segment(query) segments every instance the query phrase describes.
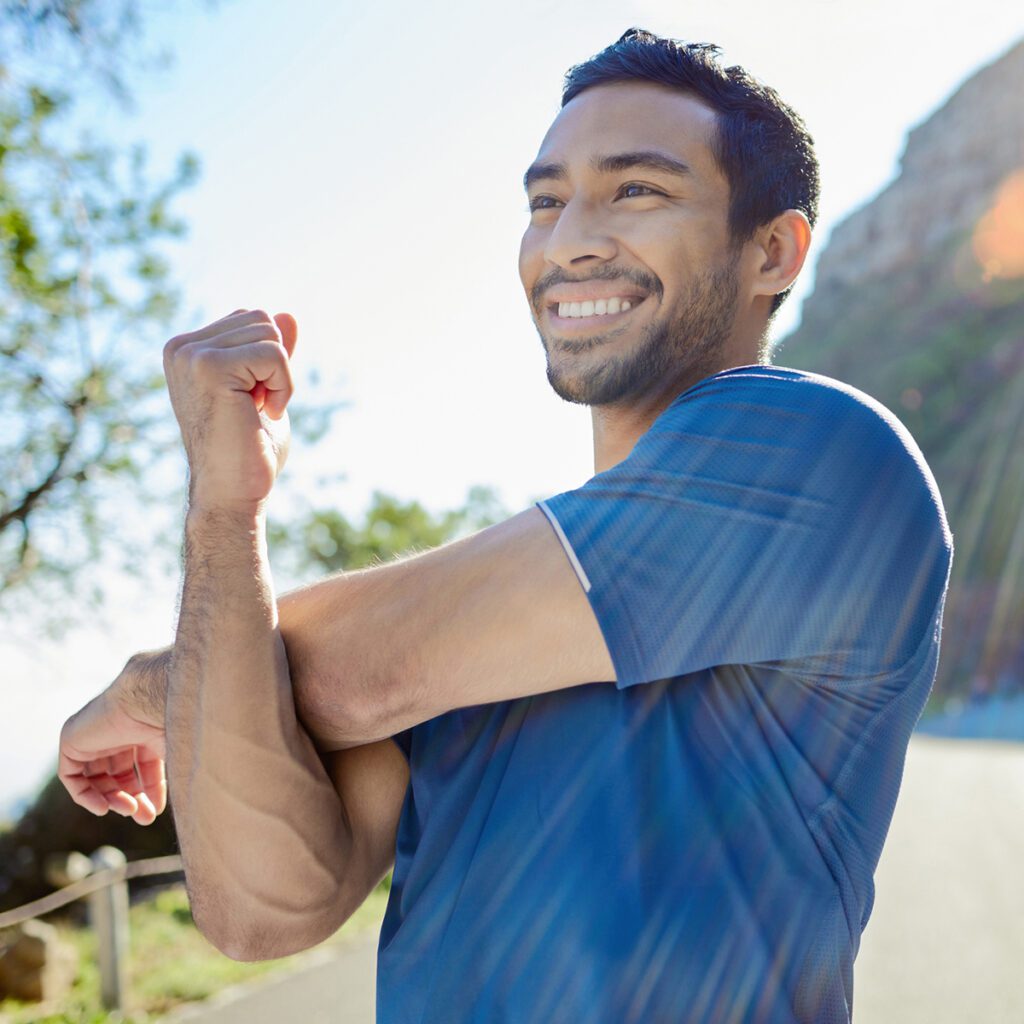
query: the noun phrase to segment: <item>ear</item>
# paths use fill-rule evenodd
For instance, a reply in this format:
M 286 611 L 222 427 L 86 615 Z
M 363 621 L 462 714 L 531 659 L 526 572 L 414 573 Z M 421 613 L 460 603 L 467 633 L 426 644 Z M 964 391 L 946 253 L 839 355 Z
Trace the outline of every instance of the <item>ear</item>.
M 795 209 L 789 209 L 780 214 L 769 223 L 759 230 L 756 236 L 759 249 L 754 294 L 776 295 L 786 290 L 799 274 L 807 254 L 811 239 L 811 227 L 805 213 Z
M 290 359 L 294 352 L 297 339 L 297 323 L 294 317 L 288 313 L 277 313 L 273 318 L 281 334 L 282 341 Z

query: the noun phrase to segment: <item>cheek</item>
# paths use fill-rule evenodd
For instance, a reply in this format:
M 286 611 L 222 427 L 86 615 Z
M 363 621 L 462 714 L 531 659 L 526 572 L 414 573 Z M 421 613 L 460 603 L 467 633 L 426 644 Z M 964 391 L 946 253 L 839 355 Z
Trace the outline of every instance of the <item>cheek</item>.
M 539 268 L 542 263 L 542 253 L 535 232 L 528 228 L 521 239 L 518 261 L 518 269 L 521 282 L 528 293 L 539 277 Z

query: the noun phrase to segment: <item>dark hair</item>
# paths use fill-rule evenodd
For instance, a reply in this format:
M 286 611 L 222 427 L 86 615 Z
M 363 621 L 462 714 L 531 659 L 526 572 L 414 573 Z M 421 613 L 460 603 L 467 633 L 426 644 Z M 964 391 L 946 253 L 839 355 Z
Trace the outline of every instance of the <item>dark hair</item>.
M 732 245 L 737 248 L 754 236 L 755 230 L 789 208 L 803 211 L 812 227 L 816 223 L 819 192 L 818 164 L 811 137 L 801 117 L 779 97 L 775 90 L 757 81 L 739 66 L 723 68 L 717 59 L 721 47 L 706 43 L 689 43 L 661 37 L 637 27 L 628 29 L 615 43 L 566 72 L 561 104 L 562 108 L 584 89 L 611 82 L 633 80 L 653 81 L 694 94 L 717 112 L 717 131 L 712 144 L 713 155 L 730 185 L 728 225 Z M 773 298 L 772 317 L 793 286 Z

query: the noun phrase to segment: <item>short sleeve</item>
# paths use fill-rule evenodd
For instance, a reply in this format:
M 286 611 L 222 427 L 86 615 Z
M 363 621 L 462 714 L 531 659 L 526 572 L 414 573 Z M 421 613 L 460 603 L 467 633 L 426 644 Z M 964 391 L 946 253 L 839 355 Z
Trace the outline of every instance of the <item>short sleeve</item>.
M 830 378 L 786 368 L 759 366 L 722 371 L 682 393 L 662 412 L 626 459 L 576 488 L 537 502 L 558 536 L 588 598 L 611 654 L 619 687 L 679 676 L 718 665 L 784 662 L 829 676 L 862 677 L 895 671 L 918 651 L 935 621 L 948 581 L 953 543 L 934 478 L 910 433 L 889 410 L 858 390 Z
M 393 735 L 391 738 L 402 752 L 407 761 L 411 761 L 412 730 L 412 726 Z

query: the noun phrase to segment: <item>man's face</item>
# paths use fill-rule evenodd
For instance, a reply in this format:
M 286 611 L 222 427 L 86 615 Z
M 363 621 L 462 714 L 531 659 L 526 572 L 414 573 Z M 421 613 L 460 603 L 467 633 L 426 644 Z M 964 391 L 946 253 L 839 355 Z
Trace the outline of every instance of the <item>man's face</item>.
M 738 253 L 730 248 L 727 226 L 729 185 L 710 153 L 716 114 L 699 99 L 654 83 L 626 82 L 596 86 L 582 92 L 561 110 L 545 137 L 527 178 L 531 217 L 521 245 L 518 269 L 547 357 L 547 379 L 563 400 L 589 405 L 628 405 L 640 398 L 687 386 L 720 368 L 732 332 L 739 293 Z

